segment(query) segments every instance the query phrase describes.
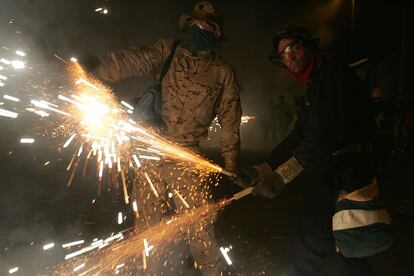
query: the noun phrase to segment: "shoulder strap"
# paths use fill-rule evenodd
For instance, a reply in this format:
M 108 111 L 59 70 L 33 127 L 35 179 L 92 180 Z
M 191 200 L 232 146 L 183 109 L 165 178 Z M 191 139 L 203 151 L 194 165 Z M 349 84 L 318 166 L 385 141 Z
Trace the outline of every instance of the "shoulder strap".
M 179 42 L 176 40 L 174 40 L 174 44 L 173 44 L 171 53 L 170 54 L 167 58 L 164 64 L 160 75 L 159 82 L 160 83 L 161 83 L 167 72 L 171 64 L 174 54 Z

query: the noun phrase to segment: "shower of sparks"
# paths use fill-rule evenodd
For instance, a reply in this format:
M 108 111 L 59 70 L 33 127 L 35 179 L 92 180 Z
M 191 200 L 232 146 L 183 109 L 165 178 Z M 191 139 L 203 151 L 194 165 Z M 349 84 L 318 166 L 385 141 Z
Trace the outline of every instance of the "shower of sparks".
M 43 250 L 48 250 L 54 247 L 55 244 L 54 243 L 51 243 L 47 244 L 43 246 Z
M 220 250 L 222 254 L 228 265 L 232 265 L 232 261 L 228 255 L 228 253 L 230 250 L 230 248 L 226 247 L 227 248 L 220 247 Z
M 171 249 L 167 245 L 177 243 L 186 238 L 191 229 L 200 227 L 200 219 L 210 223 L 212 217 L 215 217 L 217 212 L 226 205 L 222 202 L 213 204 L 208 204 L 195 209 L 191 209 L 187 213 L 172 219 L 167 222 L 162 222 L 142 232 L 135 230 L 129 233 L 129 237 L 126 239 L 120 238 L 113 241 L 103 249 L 99 249 L 100 246 L 110 241 L 104 240 L 96 240 L 90 245 L 80 250 L 66 255 L 65 259 L 67 261 L 59 264 L 45 272 L 41 275 L 72 275 L 74 267 L 81 263 L 85 264 L 85 266 L 92 275 L 104 275 L 113 273 L 114 269 L 118 264 L 126 264 L 123 267 L 126 275 L 136 275 L 137 270 L 145 270 L 149 264 L 146 259 L 151 253 L 151 257 L 155 261 L 164 256 L 169 255 L 167 250 Z M 136 252 L 142 252 L 142 258 L 138 258 L 140 254 Z M 175 253 L 171 250 L 170 255 Z M 147 242 L 150 241 L 151 245 Z
M 21 138 L 20 141 L 20 143 L 25 144 L 33 144 L 35 141 L 35 139 L 31 138 Z
M 4 95 L 5 100 L 18 99 L 20 104 L 25 104 L 24 111 L 55 120 L 61 131 L 58 135 L 65 138 L 59 141 L 62 151 L 71 153 L 71 158 L 67 166 L 70 175 L 66 186 L 70 186 L 76 174 L 82 171 L 84 176 L 89 163 L 95 162 L 95 166 L 91 166 L 99 178 L 99 184 L 98 195 L 105 190 L 108 181 L 116 187 L 122 182 L 125 203 L 129 204 L 128 190 L 132 184 L 131 177 L 139 181 L 146 181 L 157 199 L 159 195 L 154 184 L 161 180 L 147 169 L 157 161 L 171 160 L 178 161 L 190 172 L 199 172 L 204 178 L 211 173 L 222 172 L 222 168 L 210 162 L 201 156 L 162 137 L 150 128 L 145 127 L 129 118 L 128 112 L 132 111 L 133 107 L 125 102 L 119 103 L 108 88 L 99 82 L 89 77 L 82 69 L 75 59 L 71 59 L 72 63 L 68 63 L 73 84 L 68 94 L 63 93 L 55 99 L 41 97 L 27 100 Z M 176 235 L 161 236 L 164 230 L 173 233 L 183 232 L 182 236 L 189 231 L 183 231 L 183 224 L 188 228 L 198 220 L 202 212 L 216 212 L 218 207 L 214 205 L 207 208 L 198 208 L 195 212 L 177 219 L 173 219 L 163 226 L 168 225 L 168 229 L 152 227 L 147 231 L 141 234 L 133 234 L 132 242 L 138 237 L 141 244 L 144 237 L 148 237 L 153 245 L 143 248 L 144 255 L 148 255 L 150 250 L 156 247 L 153 252 L 157 252 L 162 245 L 161 241 L 168 243 L 168 238 Z M 105 239 L 96 240 L 79 250 L 72 252 L 74 246 L 84 244 L 83 240 L 62 245 L 64 249 L 71 250 L 65 256 L 65 260 L 75 259 L 71 264 L 70 272 L 75 271 L 73 267 L 80 269 L 91 264 L 88 259 L 84 262 L 80 262 L 79 258 L 83 258 L 95 250 L 107 254 L 111 251 L 106 248 L 124 239 L 122 233 Z M 122 242 L 120 246 L 126 248 L 125 254 L 112 260 L 116 261 L 132 256 L 138 252 L 143 252 L 129 247 L 128 243 Z M 0 108 L 0 116 L 16 118 L 20 114 Z M 187 209 L 191 207 L 178 191 L 174 190 L 175 194 Z M 93 264 L 91 270 L 109 271 L 109 267 L 105 264 L 102 269 Z M 136 217 L 139 218 L 137 201 L 133 201 L 132 206 Z M 0 62 L 18 69 L 13 62 L 2 58 Z M 34 143 L 34 138 L 22 138 L 20 143 L 29 143 L 29 139 Z M 118 217 L 118 224 L 123 223 L 124 217 L 120 211 Z M 44 251 L 54 247 L 54 242 L 43 247 Z M 145 202 L 142 202 L 142 212 L 144 213 Z M 154 183 L 149 176 L 154 177 Z M 114 263 L 111 267 L 113 273 Z M 49 160 L 44 165 L 49 165 Z

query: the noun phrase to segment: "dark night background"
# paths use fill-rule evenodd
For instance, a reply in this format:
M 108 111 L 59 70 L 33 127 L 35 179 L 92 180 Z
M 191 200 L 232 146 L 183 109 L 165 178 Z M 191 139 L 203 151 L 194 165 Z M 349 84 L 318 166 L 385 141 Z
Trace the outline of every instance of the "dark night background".
M 221 53 L 235 68 L 240 83 L 243 111 L 245 115 L 258 115 L 267 101 L 284 94 L 289 102 L 303 91 L 303 87 L 296 84 L 286 72 L 267 61 L 267 56 L 271 49 L 271 39 L 276 30 L 288 23 L 297 23 L 309 28 L 315 36 L 321 39 L 323 48 L 348 64 L 367 57 L 372 65 L 367 82 L 370 88 L 381 87 L 387 99 L 395 99 L 403 106 L 414 97 L 414 63 L 413 18 L 414 5 L 413 1 L 357 0 L 259 1 L 214 0 L 223 14 L 225 22 L 224 31 L 228 40 L 223 45 Z M 0 275 L 13 266 L 32 267 L 20 275 L 29 275 L 41 267 L 60 259 L 62 255 L 32 258 L 32 256 L 46 254 L 38 247 L 49 241 L 75 241 L 80 232 L 84 238 L 116 231 L 115 213 L 124 206 L 115 192 L 106 195 L 92 207 L 91 200 L 95 197 L 96 189 L 93 178 L 79 178 L 70 190 L 65 187 L 67 176 L 65 169 L 68 156 L 58 155 L 52 141 L 42 140 L 30 146 L 19 145 L 18 139 L 30 129 L 36 128 L 32 121 L 23 117 L 24 123 L 0 117 L 0 251 Z M 24 49 L 38 69 L 53 74 L 63 70 L 54 54 L 64 57 L 92 55 L 111 49 L 150 43 L 164 37 L 184 37 L 177 26 L 178 18 L 184 12 L 189 13 L 196 1 L 182 0 L 120 0 L 102 1 L 80 0 L 0 0 L 0 46 Z M 413 240 L 410 234 L 413 230 L 412 185 L 414 181 L 412 166 L 413 157 L 395 156 L 382 177 L 389 182 L 385 190 L 396 217 L 397 242 L 394 248 L 374 259 L 374 266 L 381 275 L 409 275 L 408 265 L 414 261 Z M 255 250 L 274 263 L 267 268 L 272 276 L 283 253 L 281 249 L 266 249 L 266 236 L 287 236 L 295 222 L 295 200 L 288 200 L 293 192 L 288 192 L 286 198 L 273 202 L 250 198 L 229 208 L 222 215 L 222 219 L 239 227 L 243 237 L 262 249 Z M 253 120 L 243 133 L 241 161 L 244 165 L 259 162 L 274 145 L 258 145 L 254 137 L 258 128 Z M 128 100 L 141 94 L 153 79 L 128 79 L 113 85 L 120 98 Z M 245 260 L 245 271 L 260 271 L 260 268 L 249 268 L 247 263 L 258 263 L 252 256 L 247 257 L 240 253 L 239 260 Z M 260 215 L 244 220 L 236 215 L 251 211 L 251 204 Z M 13 85 L 0 88 L 2 94 L 17 88 L 24 80 L 16 78 Z M 110 11 L 106 16 L 95 12 L 95 8 L 104 6 Z M 218 228 L 223 230 L 222 239 L 231 241 L 222 222 Z M 42 166 L 45 160 L 55 160 L 49 167 Z M 283 233 L 272 234 L 274 227 Z M 279 208 L 292 211 L 289 216 Z M 223 194 L 230 193 L 231 189 L 224 189 Z M 214 150 L 212 156 L 218 156 Z M 280 248 L 285 246 L 282 240 Z

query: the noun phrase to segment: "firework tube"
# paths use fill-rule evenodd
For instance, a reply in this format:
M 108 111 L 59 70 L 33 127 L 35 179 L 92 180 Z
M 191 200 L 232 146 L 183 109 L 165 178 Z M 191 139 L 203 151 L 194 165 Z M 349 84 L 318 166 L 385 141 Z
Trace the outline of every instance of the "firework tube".
M 248 187 L 250 188 L 247 188 L 235 194 L 234 194 L 232 198 L 229 199 L 231 200 L 237 200 L 246 196 L 252 193 L 254 188 L 252 187 Z
M 236 174 L 232 172 L 222 168 L 220 171 L 220 173 L 221 173 L 230 177 L 235 177 L 236 179 L 237 175 Z

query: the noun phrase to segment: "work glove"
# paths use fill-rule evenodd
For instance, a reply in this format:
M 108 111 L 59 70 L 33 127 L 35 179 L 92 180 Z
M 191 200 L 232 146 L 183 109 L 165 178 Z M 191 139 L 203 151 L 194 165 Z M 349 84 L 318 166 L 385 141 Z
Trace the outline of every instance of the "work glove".
M 258 176 L 252 183 L 253 188 L 254 186 L 253 193 L 254 195 L 261 196 L 265 198 L 271 199 L 275 197 L 284 189 L 285 183 L 283 183 L 283 178 L 275 170 L 274 172 L 268 163 L 262 163 L 264 164 L 257 165 L 253 167 L 256 171 Z
M 230 180 L 243 189 L 245 189 L 249 187 L 252 187 L 254 181 L 257 177 L 258 176 L 256 170 L 252 167 L 248 167 L 250 168 L 245 168 L 241 169 L 237 175 L 238 176 L 233 177 L 232 175 L 230 178 Z
M 284 187 L 302 172 L 303 168 L 294 156 L 273 171 L 269 164 L 265 163 L 254 166 L 251 168 L 241 170 L 234 182 L 243 188 L 254 187 L 253 194 L 271 199 L 280 194 Z

